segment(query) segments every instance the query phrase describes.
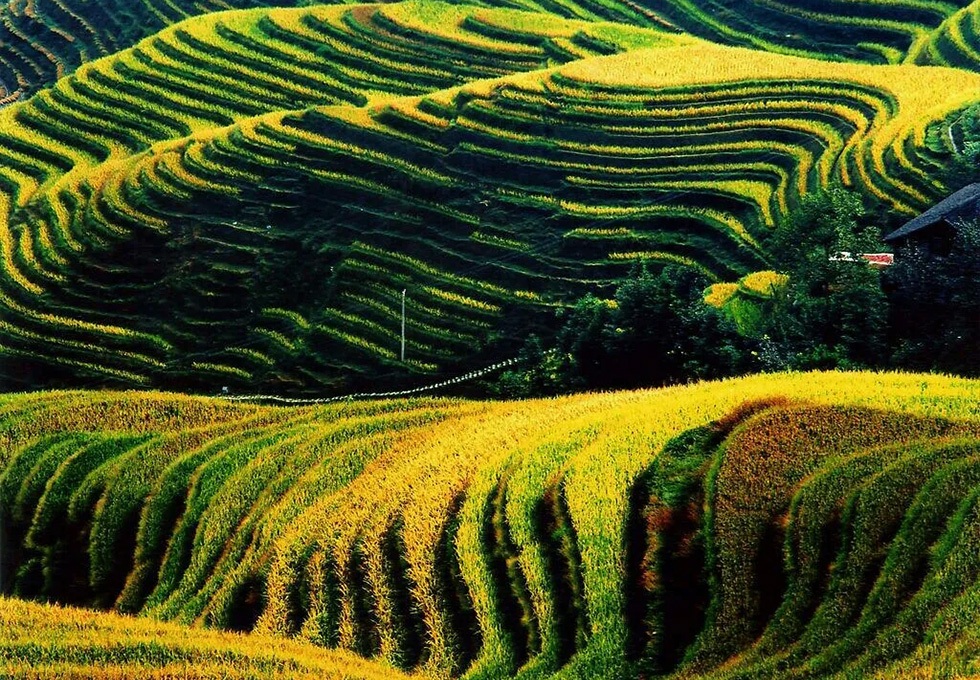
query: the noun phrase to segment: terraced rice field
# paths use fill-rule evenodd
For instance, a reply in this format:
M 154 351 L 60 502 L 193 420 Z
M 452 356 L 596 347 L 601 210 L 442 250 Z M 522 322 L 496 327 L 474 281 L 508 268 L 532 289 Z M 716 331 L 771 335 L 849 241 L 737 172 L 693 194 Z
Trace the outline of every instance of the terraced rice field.
M 0 500 L 5 508 L 2 587 L 6 594 L 141 615 L 133 621 L 0 601 L 0 669 L 80 670 L 102 658 L 99 646 L 133 650 L 114 657 L 117 678 L 126 664 L 166 670 L 200 662 L 200 674 L 220 663 L 236 678 L 251 664 L 289 663 L 281 677 L 300 677 L 326 667 L 353 677 L 380 677 L 391 668 L 417 671 L 423 677 L 671 677 L 700 678 L 927 677 L 937 668 L 972 674 L 976 648 L 977 500 L 980 481 L 980 382 L 929 376 L 822 373 L 757 377 L 662 390 L 511 403 L 422 400 L 292 408 L 263 407 L 163 394 L 58 392 L 5 396 L 0 404 Z M 257 640 L 162 626 L 148 619 L 251 632 Z M 322 654 L 304 643 L 370 658 L 378 665 L 359 667 L 349 656 Z
M 437 8 L 443 18 L 431 30 L 419 23 L 431 7 L 405 6 L 218 14 L 167 31 L 127 53 L 89 65 L 25 103 L 5 109 L 0 138 L 8 224 L 3 232 L 4 280 L 2 287 L 4 351 L 17 359 L 18 373 L 3 378 L 28 382 L 50 372 L 108 378 L 129 383 L 154 382 L 165 373 L 207 375 L 206 381 L 254 382 L 254 373 L 274 373 L 276 383 L 324 385 L 365 364 L 363 357 L 390 362 L 394 352 L 377 341 L 392 327 L 390 291 L 369 282 L 353 292 L 328 285 L 338 252 L 357 252 L 367 273 L 387 260 L 390 268 L 414 274 L 413 368 L 431 371 L 435 361 L 473 348 L 500 307 L 472 296 L 474 291 L 502 289 L 391 254 L 374 244 L 295 229 L 311 217 L 292 210 L 304 182 L 316 182 L 328 197 L 342 178 L 325 168 L 312 168 L 312 177 L 289 177 L 288 151 L 292 135 L 325 157 L 346 142 L 291 134 L 277 122 L 288 112 L 320 105 L 326 112 L 346 103 L 355 115 L 368 102 L 424 93 L 619 48 L 616 39 L 634 45 L 662 43 L 660 34 L 555 21 L 547 37 L 521 42 L 523 14 Z M 197 145 L 227 134 L 249 146 L 243 135 L 270 129 L 285 133 L 271 151 L 278 161 L 259 149 L 248 151 L 231 171 Z M 311 310 L 292 310 L 296 295 L 272 290 L 298 264 L 313 283 Z M 204 329 L 219 330 L 218 343 L 222 325 L 238 338 L 237 346 L 196 347 Z M 496 38 L 464 31 L 462 24 L 478 15 L 501 25 Z M 155 156 L 150 176 L 133 185 L 118 172 Z M 208 216 L 193 216 L 197 191 L 211 191 Z M 377 184 L 366 177 L 351 178 L 364 200 Z M 510 245 L 488 230 L 471 242 Z M 191 166 L 168 156 L 182 150 L 196 158 Z M 261 176 L 262 163 L 279 166 L 275 178 Z M 442 207 L 429 212 L 454 217 L 462 212 Z M 416 225 L 424 215 L 401 215 L 401 221 Z M 418 167 L 423 182 L 440 175 Z M 366 155 L 365 164 L 384 160 L 383 154 Z M 279 225 L 269 211 L 283 213 L 287 224 Z M 323 206 L 311 201 L 306 210 L 318 215 Z M 156 204 L 145 208 L 135 205 L 143 196 Z M 260 191 L 259 205 L 242 193 Z M 223 174 L 217 181 L 203 177 L 213 171 Z M 354 319 L 356 335 L 342 326 Z M 307 344 L 324 346 L 316 352 L 304 351 Z M 403 178 L 415 166 L 402 162 Z M 106 359 L 118 352 L 122 365 Z M 363 239 L 362 225 L 349 225 Z M 32 371 L 35 358 L 47 366 Z
M 803 6 L 792 2 L 752 0 L 735 4 L 717 0 L 667 0 L 661 3 L 645 3 L 632 0 L 510 0 L 484 4 L 544 13 L 571 19 L 616 22 L 699 36 L 716 42 L 820 58 L 848 59 L 872 63 L 896 63 L 918 56 L 925 47 L 948 32 L 954 42 L 976 45 L 974 31 L 968 24 L 968 17 L 976 12 L 977 3 L 964 0 L 820 0 Z M 192 16 L 228 9 L 305 4 L 287 0 L 107 0 L 98 3 L 85 0 L 7 0 L 0 8 L 0 78 L 7 101 L 23 98 L 65 76 L 84 63 L 123 50 L 159 30 Z M 959 66 L 955 57 L 946 63 Z M 975 59 L 966 67 L 977 68 Z
M 258 0 L 123 0 L 5 0 L 0 7 L 0 105 L 23 98 L 67 75 L 81 64 L 122 50 L 172 24 L 192 16 L 227 9 L 287 4 Z
M 900 221 L 949 193 L 940 177 L 964 142 L 980 102 L 980 0 L 662 0 L 513 0 L 472 5 L 420 0 L 379 5 L 243 0 L 10 0 L 0 6 L 0 388 L 0 578 L 0 677 L 38 677 L 691 679 L 975 677 L 980 653 L 980 382 L 935 376 L 826 373 L 766 376 L 662 390 L 519 402 L 412 399 L 281 408 L 156 392 L 9 391 L 83 386 L 325 395 L 409 387 L 510 357 L 530 332 L 549 328 L 557 311 L 589 293 L 608 297 L 637 262 L 691 266 L 714 283 L 706 298 L 747 326 L 786 277 L 773 270 L 766 237 L 809 193 L 842 183 Z M 402 301 L 408 299 L 407 359 L 399 357 Z
M 0 666 L 5 678 L 38 680 L 59 678 L 118 679 L 222 678 L 226 680 L 398 680 L 406 676 L 390 668 L 364 661 L 346 653 L 324 650 L 304 644 L 251 636 L 195 630 L 182 626 L 96 613 L 86 610 L 48 606 L 0 598 Z
M 105 385 L 332 393 L 471 369 L 488 350 L 511 353 L 530 330 L 548 325 L 556 309 L 589 292 L 607 295 L 637 261 L 683 263 L 725 282 L 768 267 L 763 237 L 807 192 L 840 181 L 901 215 L 910 215 L 945 194 L 937 175 L 957 143 L 947 128 L 980 98 L 980 75 L 964 69 L 831 62 L 710 43 L 656 21 L 648 27 L 601 21 L 566 7 L 575 19 L 522 11 L 421 2 L 219 12 L 182 21 L 112 56 L 87 63 L 34 96 L 0 112 L 0 381 L 17 386 Z M 398 357 L 402 289 L 410 297 L 407 362 Z

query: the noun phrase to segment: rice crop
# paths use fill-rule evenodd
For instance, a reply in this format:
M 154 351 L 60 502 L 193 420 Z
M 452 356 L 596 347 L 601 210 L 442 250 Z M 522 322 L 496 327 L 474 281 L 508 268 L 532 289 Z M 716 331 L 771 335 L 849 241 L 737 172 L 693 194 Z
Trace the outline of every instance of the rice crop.
M 58 392 L 5 396 L 0 405 L 3 590 L 8 596 L 137 614 L 118 619 L 3 600 L 0 665 L 18 677 L 32 667 L 81 673 L 113 655 L 109 671 L 122 675 L 128 663 L 161 674 L 194 664 L 244 674 L 247 663 L 275 664 L 284 678 L 317 663 L 335 664 L 337 674 L 415 672 L 424 677 L 648 677 L 656 673 L 688 678 L 891 677 L 950 665 L 966 669 L 975 631 L 977 459 L 980 443 L 979 382 L 910 374 L 813 373 L 757 377 L 642 392 L 584 395 L 543 401 L 486 403 L 431 399 L 337 404 L 323 407 L 265 407 L 153 393 Z M 203 627 L 251 633 L 257 642 L 199 629 Z M 351 655 L 370 658 L 380 665 L 359 667 Z M 322 656 L 316 647 L 340 650 L 342 656 Z

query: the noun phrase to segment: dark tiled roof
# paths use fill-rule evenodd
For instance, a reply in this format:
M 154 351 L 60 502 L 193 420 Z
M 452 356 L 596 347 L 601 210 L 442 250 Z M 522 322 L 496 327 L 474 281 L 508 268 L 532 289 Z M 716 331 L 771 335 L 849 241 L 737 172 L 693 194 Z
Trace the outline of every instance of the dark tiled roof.
M 967 186 L 949 196 L 903 226 L 883 238 L 887 242 L 905 237 L 923 228 L 931 226 L 966 207 L 973 203 L 980 203 L 980 183 L 976 183 Z

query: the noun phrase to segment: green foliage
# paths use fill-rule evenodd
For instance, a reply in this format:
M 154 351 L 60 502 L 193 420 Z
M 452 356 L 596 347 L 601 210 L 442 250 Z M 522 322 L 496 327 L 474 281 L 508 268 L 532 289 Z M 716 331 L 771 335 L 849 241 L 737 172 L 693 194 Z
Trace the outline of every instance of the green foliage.
M 733 320 L 739 333 L 744 336 L 755 338 L 765 337 L 773 309 L 784 296 L 788 279 L 786 275 L 771 271 L 759 271 L 745 276 L 736 284 L 728 283 L 714 284 L 705 291 L 705 303 L 721 310 Z
M 754 344 L 738 334 L 734 323 L 724 314 L 702 303 L 702 292 L 708 281 L 701 273 L 686 267 L 670 265 L 662 268 L 655 274 L 644 264 L 635 267 L 630 276 L 619 285 L 612 300 L 602 300 L 591 295 L 582 298 L 570 309 L 560 311 L 558 318 L 562 323 L 553 348 L 545 352 L 541 339 L 532 336 L 526 344 L 521 357 L 523 368 L 505 373 L 498 384 L 500 391 L 507 396 L 527 396 L 564 393 L 584 389 L 610 389 L 670 384 L 734 375 L 750 371 L 757 364 L 751 349 Z
M 980 375 L 980 324 L 976 323 L 980 315 L 980 260 L 976 257 L 980 248 L 980 222 L 965 221 L 956 225 L 950 252 L 946 254 L 932 253 L 926 245 L 910 244 L 897 254 L 897 263 L 889 277 L 889 282 L 895 288 L 892 297 L 893 326 L 897 344 L 895 364 L 921 370 L 935 370 L 971 375 Z
M 764 331 L 774 346 L 781 367 L 798 369 L 871 367 L 884 365 L 888 359 L 887 342 L 888 301 L 881 284 L 881 274 L 858 257 L 862 253 L 878 252 L 881 248 L 877 214 L 866 209 L 862 197 L 836 186 L 827 192 L 804 197 L 801 207 L 775 229 L 767 244 L 777 270 L 789 275 L 789 284 L 779 297 Z

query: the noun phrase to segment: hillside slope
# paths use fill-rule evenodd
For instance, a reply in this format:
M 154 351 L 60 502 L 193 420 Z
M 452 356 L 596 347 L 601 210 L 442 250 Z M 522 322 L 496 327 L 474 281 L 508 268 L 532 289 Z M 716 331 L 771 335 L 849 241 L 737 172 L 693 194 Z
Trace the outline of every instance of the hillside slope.
M 614 24 L 571 21 L 523 12 L 416 3 L 218 13 L 175 26 L 133 49 L 91 64 L 26 102 L 0 111 L 0 351 L 14 368 L 0 371 L 11 385 L 77 385 L 81 381 L 215 390 L 217 384 L 248 390 L 335 391 L 440 371 L 461 371 L 491 342 L 502 352 L 578 296 L 607 289 L 638 261 L 682 262 L 718 279 L 733 279 L 766 264 L 761 238 L 806 192 L 838 180 L 908 215 L 945 191 L 934 175 L 949 156 L 946 124 L 979 98 L 980 76 L 954 69 L 837 64 L 713 45 L 688 37 Z M 407 364 L 397 358 L 402 289 L 411 299 Z
M 4 589 L 13 594 L 141 613 L 151 617 L 304 639 L 437 676 L 618 678 L 665 673 L 694 678 L 870 677 L 896 663 L 924 674 L 934 656 L 960 659 L 975 647 L 980 429 L 980 382 L 926 376 L 825 373 L 758 377 L 672 389 L 517 403 L 474 403 L 426 400 L 283 409 L 156 394 L 44 393 L 3 398 L 0 497 L 5 508 Z
M 328 283 L 336 253 L 351 245 L 327 231 L 309 233 L 296 230 L 295 202 L 275 195 L 303 190 L 289 177 L 265 179 L 243 167 L 225 171 L 203 156 L 188 167 L 156 165 L 152 176 L 184 184 L 183 188 L 160 187 L 164 197 L 183 203 L 155 216 L 125 205 L 139 195 L 156 196 L 155 181 L 148 176 L 133 185 L 118 175 L 152 146 L 153 154 L 187 147 L 189 134 L 197 141 L 234 132 L 231 123 L 252 131 L 275 121 L 263 116 L 328 104 L 360 105 L 396 96 L 416 95 L 599 54 L 681 40 L 641 29 L 547 19 L 514 12 L 451 9 L 448 5 L 418 3 L 392 6 L 213 14 L 176 27 L 118 56 L 90 64 L 46 92 L 0 113 L 0 210 L 2 217 L 4 353 L 15 358 L 16 369 L 2 376 L 14 384 L 42 384 L 54 376 L 103 377 L 126 383 L 166 383 L 198 386 L 218 380 L 255 383 L 253 372 L 268 373 L 275 383 L 330 385 L 365 363 L 342 337 L 339 351 L 294 351 L 311 325 L 295 310 L 270 301 L 281 291 L 295 301 L 299 285 Z M 487 304 L 470 311 L 469 297 L 440 290 L 440 304 L 420 306 L 423 317 L 412 328 L 445 343 L 444 358 L 485 334 Z M 232 195 L 211 198 L 212 225 L 191 218 L 197 197 L 187 191 L 225 188 Z M 478 332 L 449 332 L 435 323 L 445 307 L 458 308 Z M 195 347 L 209 326 L 230 331 L 238 341 L 230 347 L 223 331 L 214 338 L 224 347 Z M 317 289 L 304 291 L 317 318 L 328 301 Z M 217 182 L 200 183 L 192 174 L 209 166 L 223 174 Z M 271 227 L 269 211 L 285 212 L 289 220 L 281 229 Z M 248 198 L 228 183 L 240 182 L 265 195 Z M 415 353 L 415 369 L 432 369 L 431 357 Z M 490 249 L 502 241 L 487 233 Z M 127 221 L 121 232 L 115 220 Z M 322 356 L 332 357 L 324 370 Z

